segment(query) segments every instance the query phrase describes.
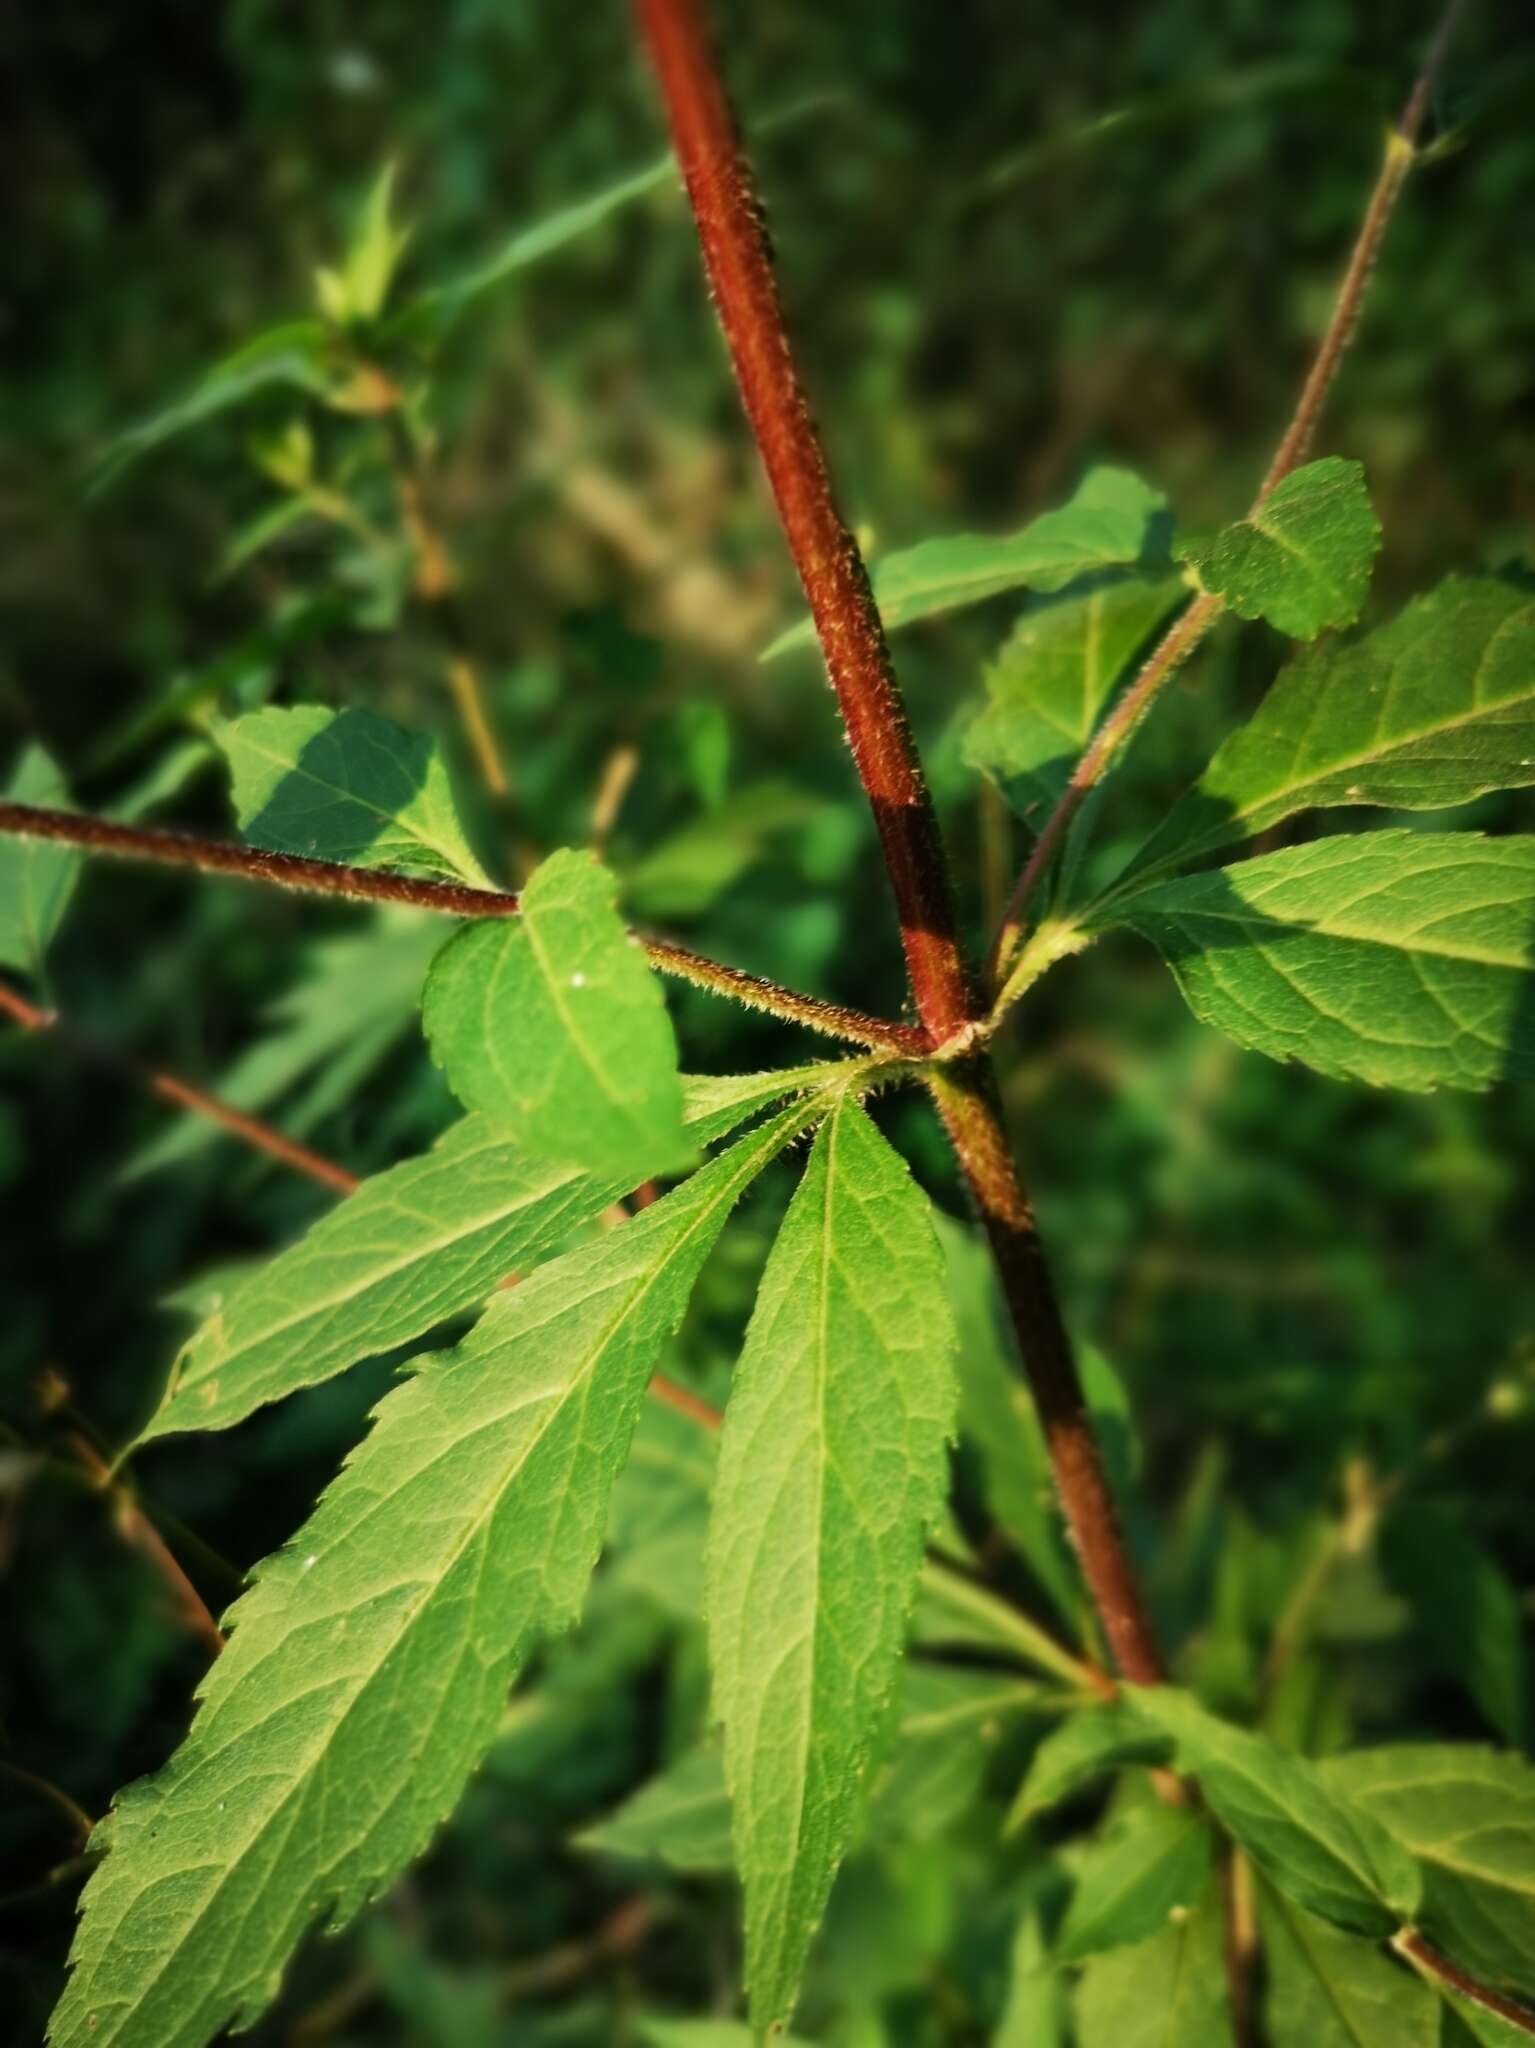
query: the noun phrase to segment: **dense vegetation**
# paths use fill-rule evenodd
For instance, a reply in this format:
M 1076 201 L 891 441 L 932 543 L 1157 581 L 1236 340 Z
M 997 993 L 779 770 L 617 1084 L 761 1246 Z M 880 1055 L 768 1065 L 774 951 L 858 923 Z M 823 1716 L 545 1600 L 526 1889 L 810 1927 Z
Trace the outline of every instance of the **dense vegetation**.
M 1535 253 L 1514 229 L 1535 195 L 1529 34 L 1484 6 L 1420 74 L 1434 21 L 1316 0 L 1286 14 L 1158 0 L 1136 10 L 718 7 L 718 43 L 767 203 L 790 332 L 894 653 L 933 804 L 894 719 L 858 574 L 835 545 L 752 266 L 751 212 L 720 179 L 682 0 L 643 0 L 662 90 L 625 8 L 168 9 L 152 40 L 107 8 L 13 28 L 28 105 L 14 129 L 0 868 L 5 1328 L 0 1333 L 0 2002 L 19 2039 L 194 2048 L 240 2018 L 264 2041 L 737 2044 L 753 2021 L 817 2043 L 1503 2048 L 1535 2031 L 1535 1792 L 1527 1683 L 1535 1385 L 1529 1158 L 1535 1134 L 1535 602 L 1528 569 Z M 787 552 L 708 307 L 661 106 L 679 138 L 717 301 L 787 526 Z M 1025 1162 L 1048 1269 L 995 1116 Z

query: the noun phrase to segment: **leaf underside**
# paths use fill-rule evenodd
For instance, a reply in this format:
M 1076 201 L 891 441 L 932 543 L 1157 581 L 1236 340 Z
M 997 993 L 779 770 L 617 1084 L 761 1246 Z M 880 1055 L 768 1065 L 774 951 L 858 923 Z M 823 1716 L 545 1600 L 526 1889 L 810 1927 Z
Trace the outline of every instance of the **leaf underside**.
M 123 1793 L 103 1832 L 109 1853 L 87 1887 L 70 1978 L 50 2035 L 57 2048 L 201 2048 L 222 2026 L 247 2022 L 272 1998 L 290 1951 L 318 1916 L 340 1925 L 425 1847 L 497 1730 L 508 1686 L 536 1637 L 574 1618 L 601 1541 L 610 1490 L 663 1341 L 680 1320 L 696 1273 L 739 1192 L 816 1110 L 803 1103 L 781 1114 L 628 1224 L 547 1265 L 497 1300 L 456 1351 L 431 1360 L 379 1404 L 372 1428 L 295 1541 L 267 1561 L 229 1615 L 230 1643 L 207 1677 L 191 1733 L 163 1771 Z
M 765 2026 L 789 2017 L 803 1960 L 854 1826 L 860 1793 L 892 1688 L 922 1553 L 923 1529 L 942 1501 L 954 1400 L 953 1331 L 938 1248 L 924 1200 L 905 1167 L 855 1105 L 845 1104 L 824 1125 L 769 1259 L 738 1370 L 722 1436 L 706 1572 L 715 1711 L 723 1722 L 738 1867 L 746 1893 L 747 1980 L 754 2021 Z

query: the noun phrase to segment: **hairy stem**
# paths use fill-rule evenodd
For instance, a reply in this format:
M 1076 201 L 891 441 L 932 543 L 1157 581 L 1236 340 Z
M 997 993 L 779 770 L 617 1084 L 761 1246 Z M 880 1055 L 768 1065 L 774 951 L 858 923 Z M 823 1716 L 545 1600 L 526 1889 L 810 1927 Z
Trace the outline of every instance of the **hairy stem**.
M 970 986 L 957 939 L 954 906 L 937 820 L 896 682 L 862 556 L 836 505 L 823 452 L 803 394 L 784 320 L 759 200 L 696 0 L 637 0 L 639 18 L 666 104 L 674 145 L 693 210 L 706 269 L 741 393 L 794 562 L 812 613 L 859 776 L 873 811 L 901 927 L 913 999 L 931 1042 L 937 1045 L 963 1029 L 973 1016 Z
M 963 1042 L 974 1021 L 970 979 L 961 948 L 942 843 L 859 550 L 836 510 L 825 459 L 801 391 L 753 181 L 740 153 L 736 128 L 697 0 L 637 0 L 638 17 L 656 69 L 736 378 L 810 607 L 858 771 L 878 828 L 901 926 L 913 999 L 932 1046 Z M 1153 1683 L 1163 1670 L 1119 1524 L 1047 1264 L 1002 1126 L 995 1085 L 983 1047 L 932 1076 L 935 1096 L 992 1247 L 1024 1365 L 1047 1435 L 1055 1476 L 1090 1591 L 1125 1676 Z
M 1418 153 L 1418 141 L 1434 87 L 1461 12 L 1462 0 L 1450 0 L 1398 122 L 1388 133 L 1383 161 L 1321 340 L 1292 415 L 1247 515 L 1251 519 L 1306 457 L 1322 411 L 1358 323 L 1366 291 L 1392 214 Z M 1130 739 L 1171 676 L 1196 650 L 1225 609 L 1222 599 L 1205 594 L 1196 598 L 1168 630 L 1101 725 L 1074 768 L 1066 788 L 1048 817 L 1015 886 L 990 953 L 988 983 L 997 987 L 1020 937 L 1027 907 L 1078 810 Z
M 453 918 L 514 917 L 521 907 L 517 894 L 267 851 L 160 829 L 134 827 L 89 815 L 0 802 L 0 834 L 70 844 L 101 855 L 172 865 L 344 900 L 402 905 Z M 643 939 L 646 954 L 657 971 L 845 1042 L 910 1055 L 926 1049 L 926 1037 L 911 1027 L 803 995 L 662 940 Z

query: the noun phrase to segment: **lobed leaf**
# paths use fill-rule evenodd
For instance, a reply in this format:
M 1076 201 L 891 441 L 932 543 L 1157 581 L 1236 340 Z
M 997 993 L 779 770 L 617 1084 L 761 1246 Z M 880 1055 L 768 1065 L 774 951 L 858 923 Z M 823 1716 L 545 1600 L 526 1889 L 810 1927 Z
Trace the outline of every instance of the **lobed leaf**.
M 234 804 L 242 834 L 252 846 L 340 863 L 416 872 L 493 888 L 464 835 L 445 762 L 434 740 L 398 727 L 362 708 L 336 712 L 317 704 L 287 708 L 271 707 L 213 726 L 213 735 L 229 763 Z
M 508 1686 L 535 1639 L 575 1616 L 601 1540 L 609 1493 L 663 1341 L 679 1324 L 696 1274 L 739 1193 L 816 1110 L 801 1103 L 777 1117 L 628 1224 L 547 1265 L 496 1302 L 455 1352 L 429 1362 L 377 1407 L 373 1428 L 292 1544 L 267 1561 L 229 1615 L 230 1644 L 208 1675 L 192 1731 L 163 1772 L 123 1793 L 102 1833 L 108 1853 L 87 1887 L 71 1977 L 52 2025 L 54 2048 L 200 2048 L 225 2025 L 249 2023 L 275 1993 L 283 1965 L 306 1928 L 325 1911 L 340 1925 L 424 1847 L 497 1731 Z
M 926 540 L 877 560 L 872 571 L 873 592 L 887 633 L 919 620 L 959 609 L 1020 588 L 1054 593 L 1079 577 L 1107 568 L 1166 559 L 1160 542 L 1167 508 L 1163 496 L 1130 472 L 1110 467 L 1090 469 L 1065 506 L 1039 516 L 1012 536 L 963 535 Z M 786 630 L 762 652 L 764 662 L 815 640 L 814 624 L 807 619 Z
M 372 1177 L 293 1245 L 241 1284 L 184 1346 L 159 1409 L 139 1435 L 138 1444 L 181 1431 L 228 1428 L 265 1404 L 331 1377 L 360 1359 L 406 1343 L 457 1312 L 476 1306 L 513 1274 L 541 1260 L 571 1232 L 629 1190 L 624 1177 L 602 1177 L 531 1155 L 479 1116 L 470 1115 L 448 1130 L 430 1152 Z M 722 1136 L 755 1111 L 830 1075 L 831 1065 L 772 1074 L 704 1079 L 687 1083 L 688 1128 L 700 1144 Z
M 1196 1778 L 1210 1810 L 1278 1889 L 1299 1905 L 1350 1931 L 1374 1937 L 1387 1936 L 1412 1919 L 1420 1900 L 1420 1876 L 1413 1859 L 1380 1823 L 1336 1795 L 1315 1766 L 1207 1713 L 1189 1695 L 1169 1687 L 1125 1688 L 1126 1701 L 1148 1726 L 1172 1738 L 1180 1770 Z
M 1307 807 L 1359 804 L 1418 810 L 1457 806 L 1491 791 L 1535 784 L 1535 597 L 1497 581 L 1453 577 L 1410 604 L 1389 624 L 1355 639 L 1306 651 L 1286 668 L 1250 721 L 1220 747 L 1193 791 L 1176 806 L 1136 865 L 1160 870 L 1254 836 Z
M 1061 794 L 1074 763 L 1091 737 L 1099 715 L 1132 661 L 1185 592 L 1176 578 L 1122 577 L 1102 580 L 1080 594 L 1070 593 L 1028 606 L 984 676 L 989 702 L 965 734 L 964 749 L 968 763 L 995 776 L 1019 816 L 1037 823 Z
M 1299 468 L 1281 482 L 1261 507 L 1208 541 L 1178 550 L 1196 571 L 1202 588 L 1245 619 L 1265 618 L 1281 632 L 1308 640 L 1323 630 L 1352 624 L 1363 605 L 1381 536 L 1358 463 L 1331 456 Z
M 447 943 L 429 974 L 423 1000 L 423 1020 L 432 1051 L 459 1099 L 538 1153 L 638 1181 L 688 1165 L 693 1150 L 684 1133 L 675 1040 L 658 980 L 618 917 L 614 878 L 588 854 L 563 850 L 544 860 L 522 892 L 520 917 L 472 922 Z
M 1418 1921 L 1425 1933 L 1470 1972 L 1516 1995 L 1535 1998 L 1535 1767 L 1522 1757 L 1473 1746 L 1404 1745 L 1352 1753 L 1326 1761 L 1320 1768 L 1328 1788 L 1386 1829 L 1419 1861 L 1425 1893 Z
M 860 1795 L 895 1676 L 922 1555 L 923 1531 L 942 1501 L 953 1403 L 953 1327 L 927 1204 L 906 1169 L 858 1108 L 847 1103 L 825 1122 L 767 1264 L 723 1428 L 706 1574 L 715 1711 L 723 1723 L 738 1865 L 746 1895 L 747 1982 L 754 2021 L 764 2027 L 788 2019 L 803 1961 L 855 1823 Z
M 1102 921 L 1127 923 L 1159 947 L 1194 1013 L 1243 1044 L 1279 1060 L 1297 1059 L 1325 1074 L 1421 1091 L 1442 1085 L 1479 1089 L 1500 1078 L 1535 1077 L 1535 838 L 1383 831 L 1324 839 L 1199 875 L 1143 885 L 1117 900 Z
M 1386 1956 L 1376 1943 L 1341 1931 L 1297 1905 L 1261 1879 L 1256 1892 L 1266 1969 L 1265 2020 L 1272 2048 L 1438 2048 L 1440 2028 L 1439 2003 L 1433 1991 L 1409 1969 Z

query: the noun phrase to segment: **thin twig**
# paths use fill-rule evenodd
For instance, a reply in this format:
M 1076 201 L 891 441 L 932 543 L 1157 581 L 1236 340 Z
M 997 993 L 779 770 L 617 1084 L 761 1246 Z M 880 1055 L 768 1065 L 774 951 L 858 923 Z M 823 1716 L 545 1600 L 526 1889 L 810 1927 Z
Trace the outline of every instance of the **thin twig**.
M 453 918 L 514 917 L 521 910 L 518 894 L 262 850 L 162 829 L 131 826 L 90 815 L 0 802 L 0 834 L 70 844 L 100 855 L 172 865 L 346 901 L 398 904 Z M 912 1027 L 797 993 L 772 982 L 706 958 L 669 941 L 641 939 L 651 964 L 660 972 L 845 1042 L 912 1055 L 925 1050 L 926 1036 Z
M 209 1121 L 240 1140 L 337 1191 L 347 1194 L 356 1184 L 354 1176 L 259 1119 L 237 1109 L 170 1072 L 145 1065 L 64 1025 L 57 1013 L 39 1008 L 0 982 L 0 1009 L 28 1031 L 53 1033 L 73 1051 L 99 1065 L 127 1074 L 160 1098 Z
M 1450 0 L 1398 122 L 1388 133 L 1384 157 L 1326 327 L 1292 415 L 1246 517 L 1253 518 L 1306 455 L 1327 398 L 1354 333 L 1387 227 L 1418 152 L 1418 141 L 1429 102 L 1461 12 L 1462 0 Z M 1173 674 L 1197 649 L 1225 609 L 1222 598 L 1202 593 L 1173 623 L 1098 729 L 1046 821 L 1013 890 L 988 958 L 988 986 L 996 989 L 1016 947 L 1031 897 L 1087 795 L 1101 780 Z
M 87 1438 L 76 1430 L 68 1432 L 68 1445 L 96 1486 L 110 1501 L 118 1530 L 127 1544 L 141 1551 L 166 1584 L 185 1626 L 218 1653 L 225 1647 L 225 1639 L 212 1614 L 178 1561 L 138 1504 L 129 1486 L 118 1477 Z

